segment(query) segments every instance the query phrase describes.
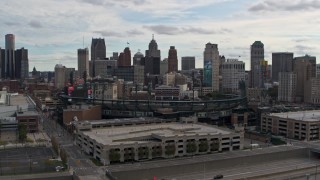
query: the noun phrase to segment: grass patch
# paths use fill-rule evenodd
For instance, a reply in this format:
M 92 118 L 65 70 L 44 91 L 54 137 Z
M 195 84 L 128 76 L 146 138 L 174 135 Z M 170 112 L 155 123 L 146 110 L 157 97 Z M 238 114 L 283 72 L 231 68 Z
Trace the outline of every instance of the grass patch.
M 99 161 L 93 158 L 90 158 L 91 161 L 97 166 L 103 166 L 103 164 Z
M 5 145 L 9 144 L 8 143 L 7 141 L 0 141 L 0 146 Z
M 34 141 L 34 140 L 28 137 L 27 136 L 26 142 L 31 143 L 35 142 Z

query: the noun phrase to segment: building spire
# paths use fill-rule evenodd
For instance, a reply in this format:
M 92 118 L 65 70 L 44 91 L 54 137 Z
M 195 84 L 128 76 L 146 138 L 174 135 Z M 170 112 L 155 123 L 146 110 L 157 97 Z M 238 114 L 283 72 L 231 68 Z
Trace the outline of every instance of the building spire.
M 154 40 L 154 34 L 152 34 L 152 40 Z

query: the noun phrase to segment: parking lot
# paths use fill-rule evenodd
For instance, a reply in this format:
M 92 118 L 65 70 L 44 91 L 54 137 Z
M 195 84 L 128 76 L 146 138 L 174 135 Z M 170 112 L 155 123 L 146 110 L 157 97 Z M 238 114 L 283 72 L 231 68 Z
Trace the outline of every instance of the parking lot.
M 0 150 L 0 175 L 21 174 L 38 173 L 47 172 L 51 172 L 55 171 L 55 167 L 62 164 L 60 161 L 52 159 L 55 155 L 51 148 L 41 147 L 28 147 L 26 148 L 8 149 L 4 150 Z

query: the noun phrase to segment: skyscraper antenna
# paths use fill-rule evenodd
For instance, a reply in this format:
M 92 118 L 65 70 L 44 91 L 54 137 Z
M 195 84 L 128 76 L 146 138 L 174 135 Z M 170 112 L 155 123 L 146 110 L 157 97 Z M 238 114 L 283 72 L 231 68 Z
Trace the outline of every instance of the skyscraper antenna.
M 152 34 L 152 40 L 154 40 L 154 34 Z

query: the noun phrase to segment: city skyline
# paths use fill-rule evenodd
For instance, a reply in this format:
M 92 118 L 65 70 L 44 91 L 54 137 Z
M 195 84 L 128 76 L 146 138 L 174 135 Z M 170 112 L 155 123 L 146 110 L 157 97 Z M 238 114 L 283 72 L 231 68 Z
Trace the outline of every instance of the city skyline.
M 0 47 L 5 48 L 4 34 L 12 34 L 16 35 L 16 49 L 23 47 L 29 50 L 29 72 L 35 66 L 37 70 L 46 71 L 53 71 L 56 64 L 62 64 L 68 67 L 77 67 L 77 49 L 86 47 L 90 48 L 92 38 L 105 38 L 106 44 L 107 57 L 112 56 L 112 52 L 120 52 L 130 43 L 131 54 L 135 54 L 140 49 L 142 53 L 147 49 L 153 33 L 160 49 L 162 59 L 168 56 L 167 51 L 171 46 L 175 46 L 178 53 L 178 69 L 181 69 L 181 56 L 196 56 L 196 68 L 203 68 L 203 53 L 206 43 L 210 42 L 219 45 L 219 52 L 227 58 L 238 58 L 246 64 L 246 70 L 250 70 L 250 45 L 256 41 L 262 41 L 265 46 L 265 59 L 271 62 L 272 52 L 293 52 L 295 57 L 307 54 L 319 57 L 320 47 L 317 42 L 320 38 L 317 33 L 320 29 L 318 21 L 320 2 L 308 0 L 303 1 L 297 0 L 284 0 L 280 1 L 272 0 L 249 1 L 245 0 L 203 0 L 194 2 L 189 0 L 166 0 L 159 2 L 148 0 L 133 0 L 109 1 L 97 0 L 93 1 L 85 0 L 73 0 L 68 2 L 57 0 L 40 1 L 34 0 L 15 0 L 11 1 L 5 0 L 0 11 L 1 23 Z

